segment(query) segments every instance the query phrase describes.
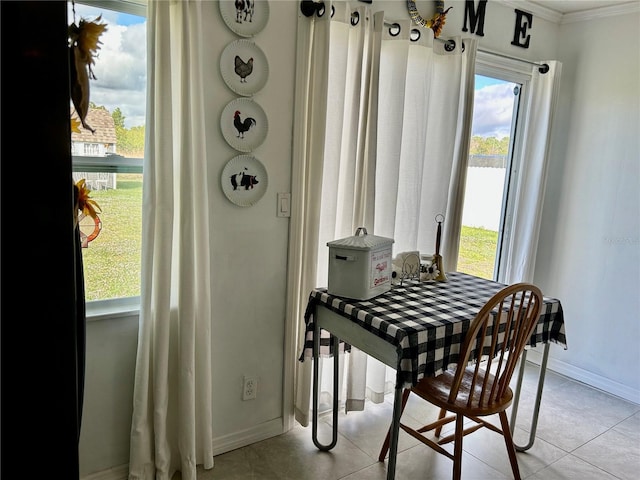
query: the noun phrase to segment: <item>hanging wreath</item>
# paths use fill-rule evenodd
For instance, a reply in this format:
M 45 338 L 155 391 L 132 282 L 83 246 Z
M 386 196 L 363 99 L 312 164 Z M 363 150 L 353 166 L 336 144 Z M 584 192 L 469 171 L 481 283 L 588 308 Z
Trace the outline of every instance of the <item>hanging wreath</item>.
M 74 228 L 77 224 L 79 219 L 79 212 L 84 216 L 88 216 L 95 220 L 98 218 L 98 212 L 101 212 L 101 208 L 95 200 L 89 197 L 91 192 L 87 187 L 85 179 L 81 179 L 76 183 L 74 185 Z
M 434 37 L 438 39 L 446 20 L 446 15 L 451 8 L 444 9 L 444 0 L 436 0 L 436 13 L 431 19 L 427 20 L 421 16 L 416 6 L 415 1 L 411 0 L 407 0 L 408 11 L 410 16 L 415 23 L 424 27 L 432 29 L 434 33 Z

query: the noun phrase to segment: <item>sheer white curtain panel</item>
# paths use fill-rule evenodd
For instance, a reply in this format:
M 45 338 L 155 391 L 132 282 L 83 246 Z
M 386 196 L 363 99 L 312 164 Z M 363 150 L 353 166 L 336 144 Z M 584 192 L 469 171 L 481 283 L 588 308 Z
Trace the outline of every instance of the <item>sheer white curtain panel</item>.
M 557 61 L 545 61 L 550 66 L 548 73 L 540 73 L 537 66 L 533 68 L 530 89 L 529 101 L 526 110 L 526 117 L 522 123 L 525 128 L 522 145 L 522 157 L 519 162 L 521 166 L 516 186 L 516 194 L 514 200 L 514 216 L 501 281 L 508 284 L 523 281 L 533 281 L 539 235 L 548 167 L 554 112 L 556 108 L 562 64 Z
M 468 159 L 468 151 L 472 120 L 476 41 L 468 39 L 452 38 L 455 45 L 434 40 L 430 30 L 421 30 L 420 39 L 411 40 L 411 22 L 400 20 L 400 34 L 393 36 L 390 29 L 384 29 L 381 52 L 378 99 L 377 158 L 375 174 L 375 234 L 394 239 L 394 253 L 413 251 L 434 254 L 437 224 L 435 219 L 438 214 L 444 215 L 446 224 L 455 226 L 444 230 L 441 252 L 446 270 L 455 270 L 463 202 L 464 182 Z M 366 398 L 379 404 L 395 384 L 395 371 L 369 356 L 364 367 L 348 370 L 350 383 L 361 387 L 349 389 L 345 409 L 362 409 Z
M 210 217 L 207 182 L 208 175 L 202 67 L 202 9 L 205 2 L 190 0 L 180 1 L 148 0 L 148 79 L 146 149 L 144 161 L 142 267 L 142 290 L 130 449 L 129 480 L 170 480 L 180 470 L 183 480 L 196 480 L 196 465 L 201 464 L 206 469 L 213 468 L 211 358 L 211 278 L 209 234 Z
M 411 41 L 408 35 L 412 24 L 401 22 L 401 33 L 394 38 L 387 30 L 383 41 L 380 73 L 379 116 L 375 195 L 375 234 L 395 239 L 394 252 L 417 250 L 423 253 L 434 253 L 437 224 L 435 218 L 439 213 L 445 216 L 442 250 L 447 270 L 455 270 L 460 229 L 446 228 L 448 224 L 460 225 L 464 187 L 464 172 L 466 172 L 473 105 L 476 40 L 468 39 L 454 38 L 455 48 L 448 52 L 444 42 L 434 40 L 428 29 L 423 30 L 419 41 Z M 453 258 L 446 254 L 454 250 Z
M 291 272 L 290 311 L 300 323 L 300 346 L 304 335 L 303 314 L 311 288 L 328 284 L 328 241 L 353 235 L 357 227 L 365 226 L 370 233 L 395 239 L 394 251 L 417 250 L 433 253 L 435 245 L 436 213 L 446 214 L 451 202 L 450 186 L 457 168 L 466 167 L 469 146 L 464 143 L 470 132 L 476 41 L 468 41 L 464 52 L 459 37 L 454 51 L 446 52 L 443 43 L 434 44 L 431 30 L 425 28 L 417 43 L 410 40 L 410 20 L 400 22 L 400 35 L 394 37 L 384 25 L 384 12 L 371 13 L 368 8 L 338 2 L 332 19 L 325 17 L 301 18 L 299 28 L 297 116 L 294 138 L 294 185 L 299 185 L 296 196 L 301 199 L 299 212 L 293 209 L 290 260 Z M 396 382 L 393 370 L 361 352 L 351 348 L 351 353 L 338 355 L 342 362 L 340 388 L 346 410 L 361 410 L 367 397 L 376 402 L 383 401 L 385 391 Z M 303 425 L 308 425 L 311 383 L 311 361 L 302 361 L 297 368 L 296 419 Z M 321 358 L 320 404 L 330 404 L 332 397 L 331 368 L 321 368 L 328 358 Z M 352 25 L 353 12 L 358 12 L 360 23 Z M 451 235 L 442 244 L 458 243 Z
M 290 237 L 288 311 L 292 318 L 301 322 L 311 289 L 326 282 L 328 254 L 326 243 L 334 239 L 353 235 L 358 226 L 372 226 L 373 184 L 372 170 L 375 163 L 376 123 L 370 120 L 376 109 L 377 60 L 383 19 L 383 13 L 373 14 L 367 5 L 337 2 L 327 5 L 323 16 L 300 17 L 298 27 L 297 80 L 294 144 L 293 187 L 292 196 L 298 199 L 292 210 Z M 295 417 L 301 424 L 308 425 L 311 381 L 311 362 L 298 362 L 296 374 Z M 331 380 L 324 375 L 321 403 L 331 403 Z M 304 327 L 301 323 L 299 341 L 303 341 Z
M 297 68 L 296 79 L 293 158 L 292 171 L 292 197 L 298 200 L 293 202 L 290 224 L 287 316 L 296 324 L 302 321 L 309 292 L 316 286 L 316 261 L 318 248 L 319 214 L 323 169 L 324 145 L 328 88 L 328 70 L 330 23 L 330 15 L 325 15 L 314 20 L 299 15 L 296 61 Z M 309 409 L 312 372 L 310 362 L 297 362 L 295 373 L 295 419 L 306 427 L 309 423 Z M 300 324 L 297 345 L 303 341 L 304 326 Z

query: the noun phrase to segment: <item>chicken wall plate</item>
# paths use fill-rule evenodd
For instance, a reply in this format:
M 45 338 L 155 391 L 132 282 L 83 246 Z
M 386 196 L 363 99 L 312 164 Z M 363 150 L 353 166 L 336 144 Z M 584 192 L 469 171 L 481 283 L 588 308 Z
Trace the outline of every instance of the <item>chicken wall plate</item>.
M 226 46 L 221 55 L 220 60 L 220 69 L 223 79 L 228 87 L 234 92 L 243 96 L 250 96 L 260 91 L 266 83 L 269 73 L 268 61 L 263 51 L 254 43 L 250 40 L 241 39 L 232 42 Z
M 266 137 L 268 129 L 268 122 L 267 117 L 262 107 L 251 99 L 247 98 L 238 98 L 228 103 L 221 113 L 221 130 L 225 139 L 230 146 L 241 152 L 250 152 L 262 144 Z
M 221 177 L 221 183 L 222 189 L 226 197 L 233 203 L 242 207 L 247 207 L 255 204 L 262 198 L 267 189 L 268 183 L 268 177 L 267 172 L 263 164 L 253 156 L 247 155 L 240 155 L 231 159 L 224 167 Z
M 221 15 L 225 23 L 230 30 L 242 37 L 251 37 L 263 30 L 267 23 L 269 18 L 269 5 L 267 0 L 219 0 Z

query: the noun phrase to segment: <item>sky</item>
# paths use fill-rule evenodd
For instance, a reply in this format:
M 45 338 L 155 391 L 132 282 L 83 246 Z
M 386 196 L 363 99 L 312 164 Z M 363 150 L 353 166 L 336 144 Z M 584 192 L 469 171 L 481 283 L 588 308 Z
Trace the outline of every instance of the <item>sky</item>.
M 79 23 L 81 19 L 93 21 L 102 14 L 101 23 L 107 23 L 107 28 L 100 37 L 101 44 L 92 67 L 96 79 L 90 80 L 90 101 L 97 105 L 106 107 L 111 113 L 119 106 L 125 118 L 125 127 L 141 126 L 145 124 L 146 82 L 146 18 L 113 12 L 102 8 L 95 8 L 76 3 L 75 8 L 75 24 Z M 67 22 L 74 23 L 74 16 L 70 5 Z
M 146 44 L 146 18 L 89 7 L 76 3 L 76 24 L 82 18 L 91 21 L 102 15 L 102 21 L 108 23 L 108 28 L 100 37 L 102 44 L 93 67 L 96 79 L 90 81 L 90 98 L 93 103 L 104 106 L 112 113 L 118 106 L 125 117 L 125 126 L 129 128 L 145 124 Z M 513 84 L 476 75 L 475 105 L 473 120 L 472 135 L 476 136 L 501 138 L 509 136 L 513 103 Z M 73 22 L 73 13 L 69 6 L 69 23 Z
M 491 137 L 495 137 L 499 139 L 510 135 L 511 121 L 514 100 L 513 89 L 516 84 L 513 83 L 476 75 L 475 92 L 475 100 L 472 129 L 472 136 Z

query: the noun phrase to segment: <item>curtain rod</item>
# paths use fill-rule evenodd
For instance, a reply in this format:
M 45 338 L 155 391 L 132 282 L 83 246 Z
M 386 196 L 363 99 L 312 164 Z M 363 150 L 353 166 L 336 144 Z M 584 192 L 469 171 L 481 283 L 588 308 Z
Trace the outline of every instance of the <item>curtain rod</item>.
M 478 51 L 508 59 L 517 61 L 537 66 L 540 73 L 544 74 L 548 72 L 550 68 L 548 64 L 544 63 L 543 64 L 523 59 L 478 48 Z M 389 28 L 389 34 L 396 37 L 400 32 L 400 24 L 393 22 L 393 23 L 385 21 L 384 25 Z M 435 40 L 445 43 L 444 47 L 447 52 L 455 50 L 456 42 L 452 39 L 442 39 L 438 37 L 434 37 Z M 412 27 L 411 33 L 416 32 L 418 36 L 414 39 L 412 38 L 413 42 L 420 38 L 420 30 Z M 464 42 L 463 44 L 463 51 L 464 49 Z M 391 29 L 398 29 L 394 30 Z
M 302 0 L 300 3 L 301 12 L 307 17 L 314 15 L 323 16 L 325 9 L 324 2 L 314 2 L 310 0 Z M 519 58 L 484 50 L 479 48 L 478 51 L 508 59 L 518 61 L 532 65 L 538 66 L 538 70 L 542 75 L 549 71 L 549 65 L 545 63 L 543 64 Z M 389 28 L 389 34 L 396 37 L 400 32 L 401 26 L 397 23 L 384 21 L 384 25 Z M 435 39 L 444 43 L 444 47 L 447 52 L 454 51 L 456 44 L 453 39 L 441 39 L 435 36 Z M 358 12 L 352 12 L 351 24 L 355 25 L 359 20 L 359 16 Z M 419 36 L 412 41 L 417 41 L 421 35 L 420 30 L 413 28 L 411 32 L 415 32 Z M 332 17 L 334 8 L 332 4 Z M 462 47 L 464 51 L 464 42 Z
M 516 57 L 510 56 L 487 50 L 481 49 L 479 47 L 478 51 L 492 55 L 529 64 L 532 65 L 538 66 L 538 69 L 541 74 L 544 74 L 548 72 L 550 68 L 547 63 L 540 63 L 534 62 Z

